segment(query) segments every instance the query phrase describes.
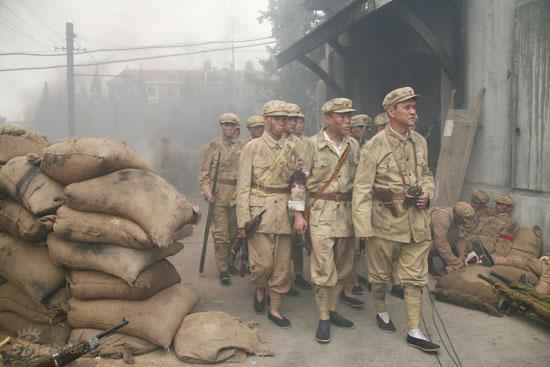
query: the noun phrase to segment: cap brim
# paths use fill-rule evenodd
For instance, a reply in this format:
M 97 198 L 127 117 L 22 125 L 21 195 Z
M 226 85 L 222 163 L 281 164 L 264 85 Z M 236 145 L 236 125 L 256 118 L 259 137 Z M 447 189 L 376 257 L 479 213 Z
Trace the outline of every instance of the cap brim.
M 354 112 L 357 110 L 353 109 L 340 109 L 342 110 L 332 111 L 330 112 L 339 113 L 343 113 Z
M 417 99 L 421 98 L 421 96 L 417 94 L 415 94 L 411 96 L 406 96 L 392 103 L 393 104 L 394 104 L 406 101 L 412 99 Z
M 265 126 L 265 124 L 263 123 L 255 123 L 247 125 L 247 128 L 249 128 L 261 126 Z
M 288 115 L 286 116 L 291 117 L 301 117 L 299 113 L 288 113 Z
M 288 113 L 284 112 L 273 112 L 265 114 L 262 116 L 288 116 Z

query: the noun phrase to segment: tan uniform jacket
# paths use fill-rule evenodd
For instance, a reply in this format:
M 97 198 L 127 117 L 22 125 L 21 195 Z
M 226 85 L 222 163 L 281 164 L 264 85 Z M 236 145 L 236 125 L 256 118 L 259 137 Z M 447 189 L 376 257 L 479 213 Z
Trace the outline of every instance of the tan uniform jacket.
M 308 200 L 308 208 L 313 201 L 313 206 L 309 208 L 310 212 L 309 222 L 312 233 L 327 235 L 334 237 L 349 237 L 354 235 L 353 224 L 351 218 L 351 201 L 338 202 L 330 200 L 312 199 L 311 194 L 319 192 L 322 187 L 330 178 L 336 167 L 339 160 L 338 152 L 326 141 L 323 131 L 308 139 L 304 162 L 304 170 L 310 173 L 306 185 Z M 359 145 L 357 141 L 350 136 L 345 136 L 341 146 L 341 155 L 349 144 L 350 150 L 347 159 L 342 166 L 337 176 L 324 191 L 325 194 L 334 193 L 351 193 L 358 163 Z
M 236 184 L 228 184 L 219 181 L 229 180 L 236 183 L 237 175 L 237 167 L 239 160 L 239 156 L 244 144 L 238 137 L 230 140 L 223 137 L 219 137 L 209 142 L 205 149 L 199 175 L 199 181 L 201 194 L 205 195 L 207 192 L 211 193 L 216 159 L 221 152 L 218 174 L 218 179 L 215 196 L 215 206 L 230 206 L 235 205 L 236 191 Z
M 289 152 L 285 158 L 285 163 L 280 173 L 265 185 L 271 187 L 288 188 L 290 177 L 298 166 L 298 153 L 294 143 L 285 138 L 275 141 L 266 131 L 262 136 L 249 142 L 242 150 L 238 167 L 237 200 L 237 222 L 239 228 L 243 228 L 246 222 L 250 220 L 252 216 L 257 216 L 265 207 L 266 211 L 262 217 L 262 221 L 257 231 L 258 233 L 291 234 L 291 225 L 287 205 L 290 195 L 289 193 L 265 193 L 251 187 L 273 164 L 279 156 L 285 145 L 289 145 Z
M 431 240 L 428 210 L 413 207 L 405 208 L 401 200 L 394 201 L 399 216 L 394 217 L 388 208 L 383 205 L 381 201 L 374 197 L 373 188 L 389 188 L 395 193 L 404 193 L 406 189 L 404 185 L 391 149 L 390 142 L 395 148 L 396 156 L 404 172 L 407 186 L 416 184 L 422 187 L 423 191 L 428 193 L 431 199 L 434 195 L 434 182 L 432 174 L 428 166 L 427 145 L 426 140 L 418 133 L 409 129 L 407 137 L 403 137 L 398 134 L 388 125 L 385 129 L 377 134 L 362 147 L 360 154 L 359 165 L 357 170 L 353 192 L 353 220 L 356 237 L 375 237 L 405 243 L 409 243 L 412 239 L 416 242 Z M 415 177 L 415 160 L 417 164 L 418 177 Z M 416 147 L 416 161 L 414 156 L 413 141 Z
M 495 211 L 488 207 L 484 207 L 476 211 L 475 217 L 472 226 L 472 232 L 475 232 L 480 229 L 484 226 L 488 219 L 495 215 Z
M 514 235 L 519 228 L 517 222 L 507 213 L 499 213 L 501 214 L 496 214 L 488 218 L 483 222 L 475 229 L 474 234 L 483 235 L 488 235 L 493 236 L 496 238 L 503 234 L 507 234 Z

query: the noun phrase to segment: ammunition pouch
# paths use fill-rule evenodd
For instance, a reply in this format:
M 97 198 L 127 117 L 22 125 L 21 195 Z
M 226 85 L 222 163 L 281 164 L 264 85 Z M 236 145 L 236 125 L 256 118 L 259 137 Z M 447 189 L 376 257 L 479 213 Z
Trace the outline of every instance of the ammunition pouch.
M 388 208 L 394 217 L 398 217 L 398 213 L 397 208 L 394 201 L 397 200 L 404 200 L 407 196 L 403 193 L 394 193 L 391 189 L 387 188 L 374 188 L 373 190 L 375 198 L 382 202 L 385 207 Z

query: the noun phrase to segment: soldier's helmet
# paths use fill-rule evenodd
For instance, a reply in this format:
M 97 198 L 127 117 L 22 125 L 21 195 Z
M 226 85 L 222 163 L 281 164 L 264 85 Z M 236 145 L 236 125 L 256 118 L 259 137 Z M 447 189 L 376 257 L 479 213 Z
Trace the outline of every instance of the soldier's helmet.
M 416 99 L 420 97 L 420 95 L 416 94 L 411 87 L 407 86 L 407 87 L 398 88 L 388 93 L 383 100 L 382 106 L 387 112 L 388 107 L 396 104 L 402 102 L 412 99 Z
M 475 211 L 471 205 L 467 202 L 463 201 L 459 201 L 454 205 L 453 210 L 454 214 L 458 216 L 464 220 L 464 221 L 469 222 L 473 220 L 475 216 Z
M 389 118 L 386 112 L 382 112 L 382 113 L 377 114 L 374 119 L 374 125 L 377 126 L 384 126 L 388 124 L 389 122 Z
M 344 113 L 353 112 L 357 111 L 353 108 L 353 101 L 347 98 L 334 98 L 324 103 L 321 109 L 323 113 Z
M 477 189 L 472 192 L 471 196 L 471 200 L 472 202 L 486 205 L 489 203 L 490 199 L 488 193 L 482 190 Z
M 510 195 L 505 193 L 504 193 L 496 196 L 495 201 L 498 204 L 506 205 L 510 206 L 514 206 L 514 201 Z
M 240 120 L 238 116 L 238 115 L 235 114 L 230 112 L 226 112 L 226 113 L 221 114 L 218 119 L 218 121 L 220 124 L 230 122 L 228 123 L 232 123 L 239 124 Z
M 372 125 L 372 120 L 369 115 L 364 114 L 360 114 L 358 115 L 352 116 L 351 123 L 351 127 L 362 127 L 367 125 L 370 126 Z

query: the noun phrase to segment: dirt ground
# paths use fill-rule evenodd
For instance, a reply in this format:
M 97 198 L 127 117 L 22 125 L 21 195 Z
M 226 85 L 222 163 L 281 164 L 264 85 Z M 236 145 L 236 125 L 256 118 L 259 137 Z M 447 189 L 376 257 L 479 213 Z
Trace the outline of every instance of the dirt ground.
M 222 364 L 229 366 L 408 366 L 454 366 L 443 346 L 438 355 L 439 360 L 433 355 L 424 353 L 405 344 L 406 330 L 405 310 L 403 301 L 387 294 L 388 308 L 397 329 L 397 333 L 389 334 L 376 328 L 375 313 L 369 293 L 362 297 L 367 304 L 363 310 L 355 310 L 343 304 L 339 305 L 339 312 L 356 323 L 353 330 L 344 330 L 332 327 L 332 342 L 322 346 L 313 339 L 317 324 L 316 309 L 312 291 L 303 291 L 300 299 L 284 298 L 283 311 L 292 323 L 291 329 L 280 329 L 263 315 L 254 314 L 252 302 L 253 288 L 248 278 L 233 277 L 231 287 L 220 285 L 213 255 L 213 243 L 209 243 L 204 274 L 199 275 L 198 270 L 203 234 L 204 219 L 201 225 L 195 227 L 193 235 L 185 239 L 185 249 L 170 259 L 181 274 L 184 283 L 192 284 L 201 293 L 202 299 L 196 311 L 217 310 L 227 312 L 247 321 L 257 322 L 260 326 L 262 338 L 266 341 L 275 353 L 274 357 L 248 357 L 246 362 L 239 364 Z M 511 317 L 492 317 L 482 312 L 463 308 L 434 300 L 437 309 L 444 320 L 446 329 L 463 366 L 550 366 L 550 329 L 529 320 Z M 150 354 L 136 357 L 136 366 L 186 366 L 175 355 L 167 351 L 159 350 Z M 425 291 L 423 316 L 434 341 L 440 343 L 432 317 L 432 307 Z M 124 366 L 123 361 L 81 359 L 73 365 L 80 366 Z M 439 331 L 444 332 L 438 323 Z M 435 286 L 432 278 L 431 287 Z

